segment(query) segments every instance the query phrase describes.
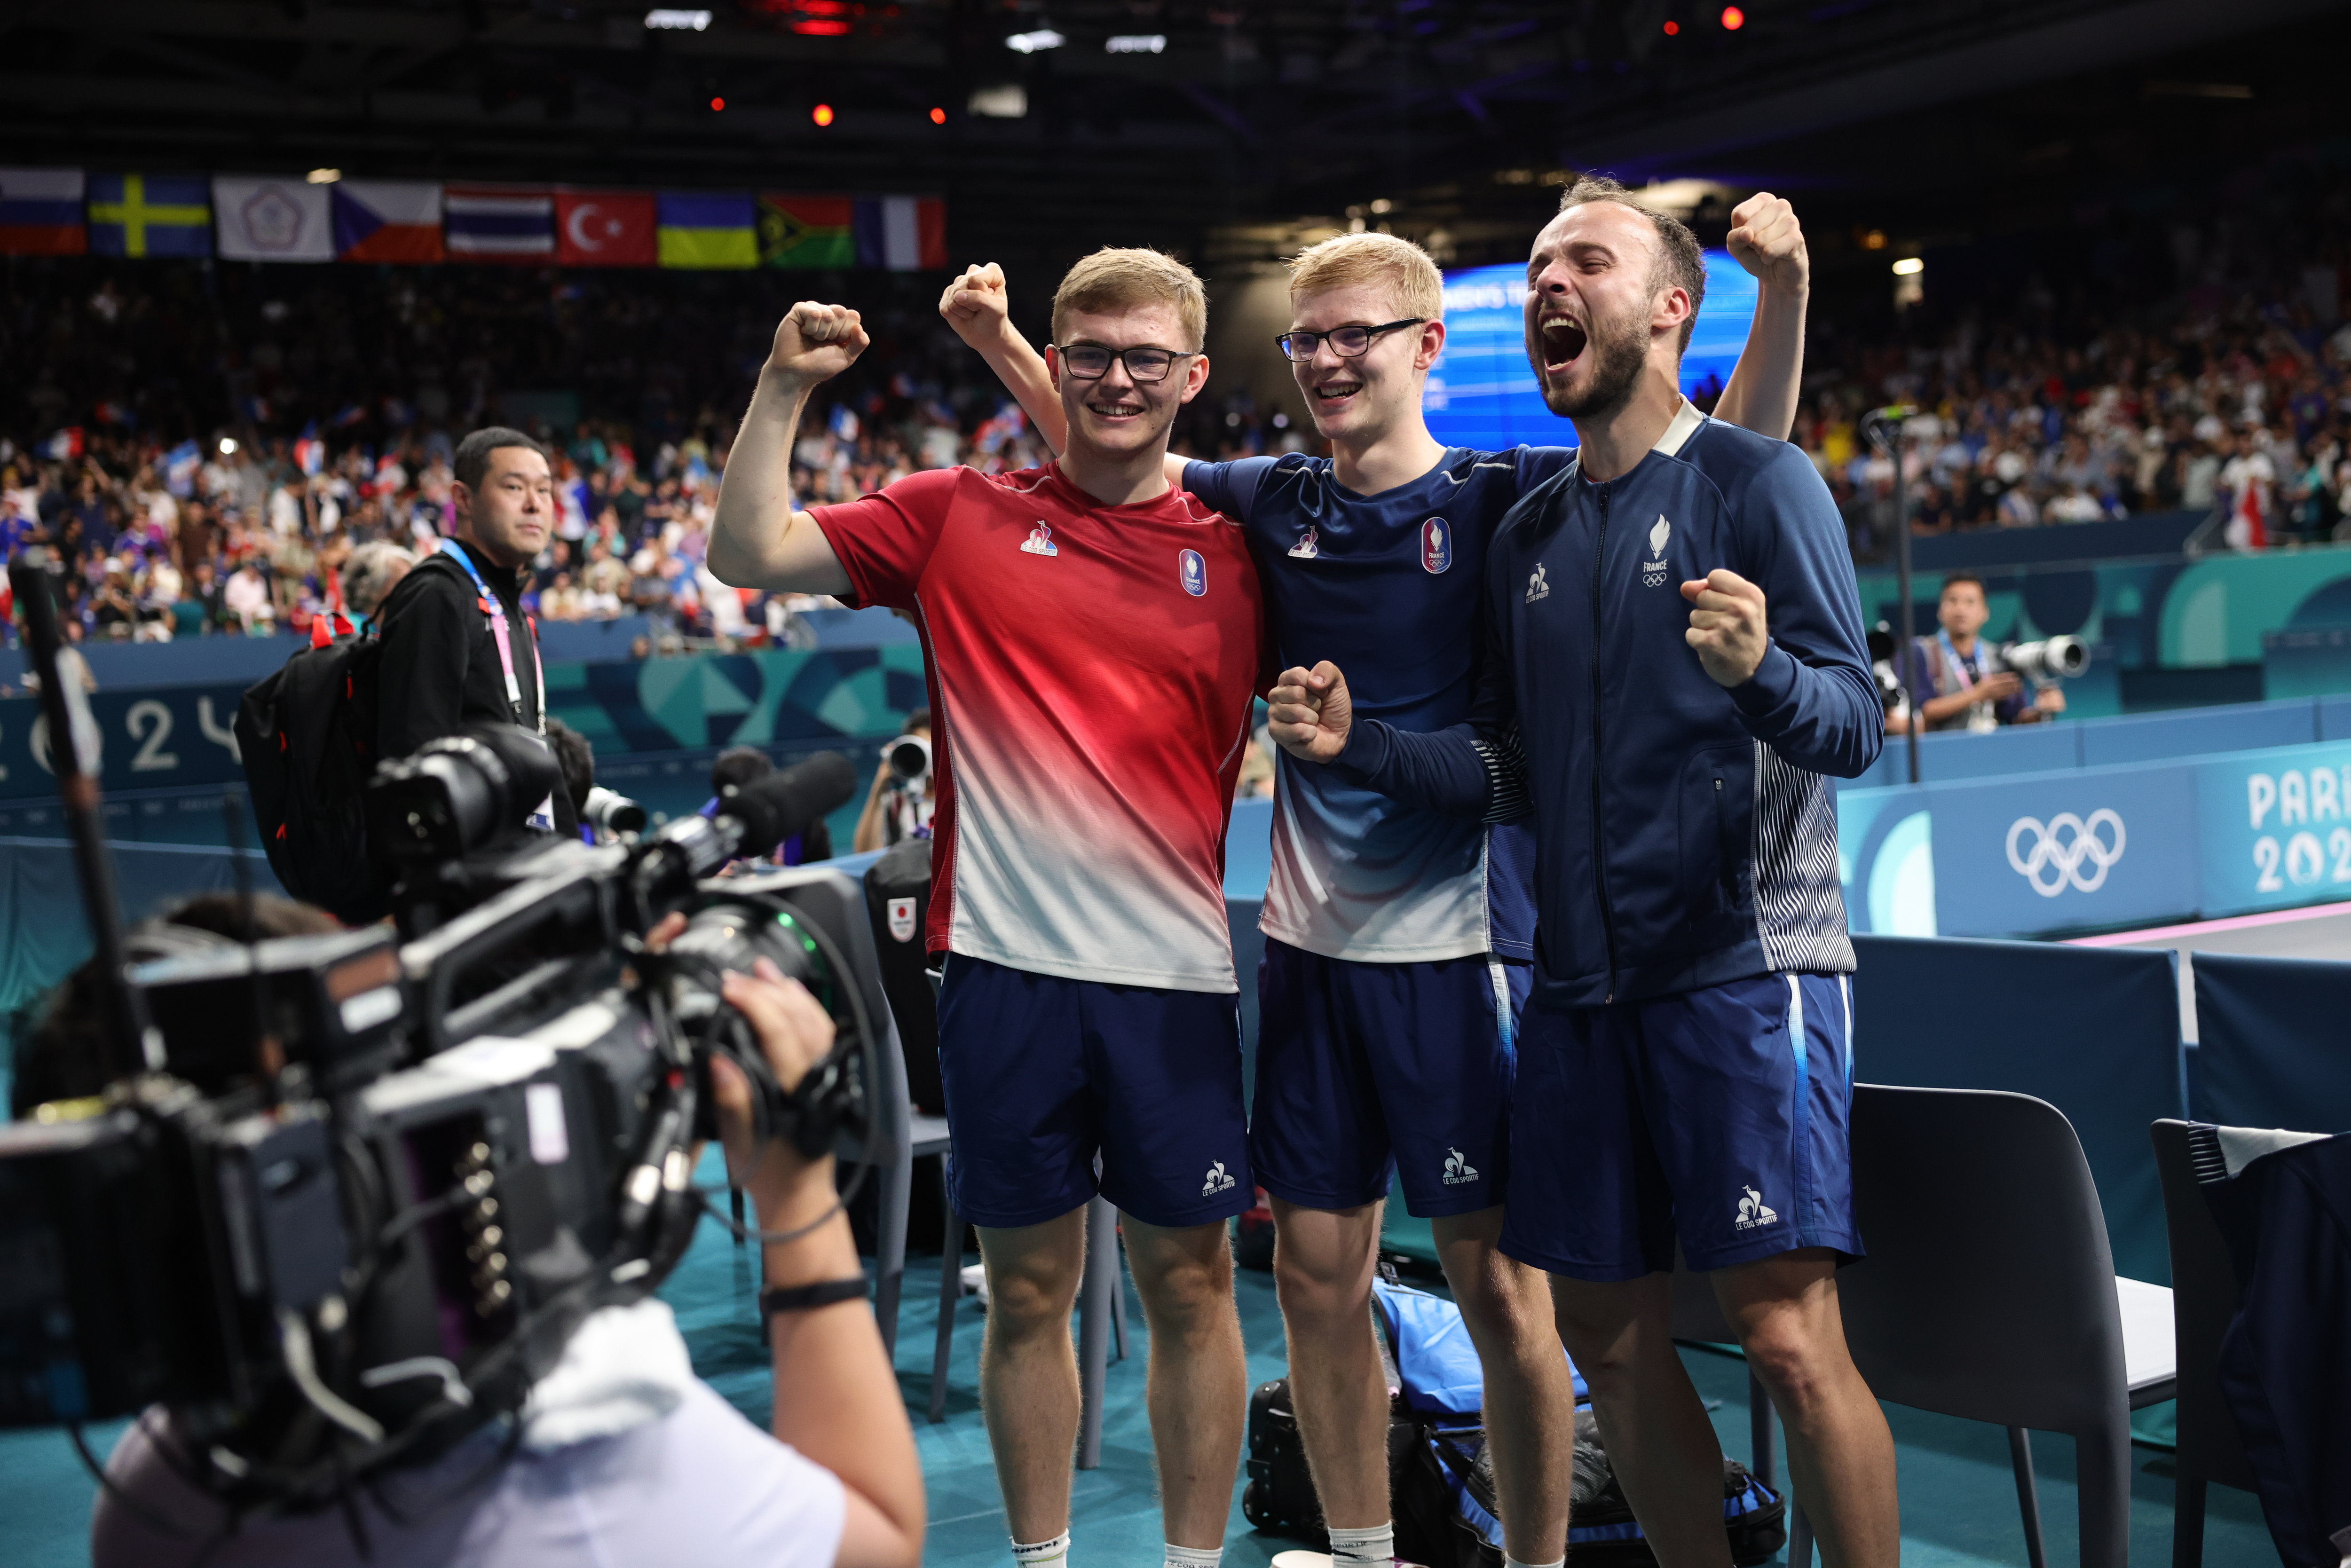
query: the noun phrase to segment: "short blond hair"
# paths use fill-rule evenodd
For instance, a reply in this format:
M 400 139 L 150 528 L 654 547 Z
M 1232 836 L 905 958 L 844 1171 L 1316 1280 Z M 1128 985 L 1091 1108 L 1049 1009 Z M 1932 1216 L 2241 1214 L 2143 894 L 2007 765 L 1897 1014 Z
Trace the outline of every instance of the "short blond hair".
M 1306 295 L 1363 285 L 1387 287 L 1403 316 L 1431 319 L 1442 319 L 1443 282 L 1436 263 L 1419 245 L 1400 236 L 1375 232 L 1342 235 L 1311 246 L 1290 260 L 1289 293 L 1293 303 Z
M 1051 317 L 1055 340 L 1062 338 L 1065 316 L 1071 311 L 1110 312 L 1163 303 L 1175 308 L 1181 330 L 1195 352 L 1204 346 L 1207 308 L 1204 282 L 1190 267 L 1172 256 L 1149 248 L 1105 247 L 1078 261 L 1063 277 L 1053 298 Z

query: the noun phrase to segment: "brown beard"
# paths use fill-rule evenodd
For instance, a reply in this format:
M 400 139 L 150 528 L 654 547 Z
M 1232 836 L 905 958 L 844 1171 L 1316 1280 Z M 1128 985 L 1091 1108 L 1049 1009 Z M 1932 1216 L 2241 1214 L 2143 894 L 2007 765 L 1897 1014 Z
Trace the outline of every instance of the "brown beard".
M 1589 384 L 1579 395 L 1557 390 L 1542 376 L 1540 332 L 1530 345 L 1530 352 L 1545 402 L 1553 413 L 1573 420 L 1610 417 L 1627 404 L 1636 389 L 1646 365 L 1647 332 L 1638 314 L 1630 310 L 1615 319 L 1590 323 L 1584 352 L 1595 357 Z

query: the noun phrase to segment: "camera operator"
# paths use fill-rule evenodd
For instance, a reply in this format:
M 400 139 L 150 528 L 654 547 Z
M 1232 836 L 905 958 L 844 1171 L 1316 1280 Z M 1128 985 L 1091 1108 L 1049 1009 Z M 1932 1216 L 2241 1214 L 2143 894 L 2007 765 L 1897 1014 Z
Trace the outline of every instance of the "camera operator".
M 1944 579 L 1937 613 L 1941 629 L 1935 636 L 1914 639 L 1906 686 L 1917 704 L 1922 728 L 1928 732 L 1955 730 L 1988 731 L 2000 726 L 2037 723 L 2064 711 L 2065 698 L 2055 684 L 2045 685 L 2027 698 L 2022 675 L 1995 666 L 1997 661 L 1978 635 L 1990 617 L 1987 597 L 1982 580 L 1970 573 L 1955 573 Z M 1898 733 L 1904 716 L 1898 707 L 1888 715 L 1888 729 Z
M 774 1367 L 772 1441 L 694 1376 L 669 1308 L 655 1299 L 593 1313 L 573 1336 L 557 1367 L 533 1388 L 513 1433 L 493 1424 L 441 1456 L 351 1489 L 340 1508 L 311 1515 L 239 1520 L 183 1478 L 199 1467 L 164 1411 L 151 1406 L 117 1444 L 92 1522 L 97 1568 L 166 1563 L 447 1565 L 759 1564 L 761 1568 L 912 1568 L 920 1561 L 925 1506 L 911 1431 L 865 1296 L 849 1221 L 836 1204 L 832 1159 L 808 1161 L 782 1139 L 752 1146 L 750 1085 L 729 1062 L 712 1062 L 713 1091 L 730 1178 L 749 1194 L 765 1231 L 806 1233 L 763 1248 L 766 1287 L 787 1294 L 766 1322 Z M 830 1049 L 834 1026 L 808 992 L 761 960 L 758 975 L 729 974 L 723 996 L 752 1026 L 778 1082 L 789 1088 Z M 674 915 L 652 935 L 658 946 L 684 927 Z M 824 1289 L 854 1280 L 855 1291 Z
M 920 774 L 909 779 L 893 767 L 893 758 L 906 739 L 919 739 L 927 746 L 932 742 L 931 715 L 927 707 L 910 711 L 900 740 L 884 747 L 868 797 L 854 831 L 852 843 L 855 853 L 885 848 L 913 837 L 926 836 L 935 807 L 935 768 L 927 763 Z
M 378 671 L 378 756 L 405 758 L 431 739 L 462 734 L 470 722 L 514 723 L 544 735 L 544 681 L 532 624 L 521 608 L 522 570 L 547 546 L 557 515 L 549 455 L 537 440 L 511 428 L 489 427 L 468 434 L 455 451 L 451 496 L 455 513 L 455 535 L 399 579 L 378 612 L 382 644 Z M 543 820 L 533 824 L 569 837 L 577 835 L 577 813 L 567 793 L 559 790 L 542 806 Z

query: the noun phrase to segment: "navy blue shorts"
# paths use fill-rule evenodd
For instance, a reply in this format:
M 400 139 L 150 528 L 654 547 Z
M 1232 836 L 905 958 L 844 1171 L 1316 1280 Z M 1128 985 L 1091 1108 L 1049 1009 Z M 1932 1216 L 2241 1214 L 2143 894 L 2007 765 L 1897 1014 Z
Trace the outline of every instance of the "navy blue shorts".
M 1433 962 L 1361 962 L 1326 957 L 1269 938 L 1259 969 L 1259 1037 L 1249 1152 L 1259 1186 L 1288 1202 L 1322 1210 L 1353 1207 L 1384 1197 L 1398 1169 L 1407 1209 L 1422 1218 L 1469 1213 L 1499 1204 L 1509 1161 L 1509 1119 L 1517 1016 L 1527 996 L 1530 970 L 1480 955 Z
M 1094 983 L 1045 976 L 951 953 L 938 1000 L 938 1040 L 946 1112 L 953 1141 L 949 1164 L 952 1197 L 959 1216 L 981 1227 L 1010 1228 L 1050 1220 L 1086 1203 L 1098 1190 L 1123 1211 L 1150 1225 L 1182 1227 L 1224 1220 L 1252 1207 L 1236 996 Z
M 1848 1138 L 1851 1079 L 1850 986 L 1846 977 L 1773 974 L 1643 1001 L 1563 1009 L 1531 1005 L 1523 1018 L 1511 1132 L 1512 1179 L 1500 1248 L 1508 1255 L 1548 1270 L 1595 1282 L 1625 1281 L 1672 1269 L 1677 1235 L 1690 1268 L 1705 1270 L 1815 1246 L 1862 1255 L 1853 1217 Z

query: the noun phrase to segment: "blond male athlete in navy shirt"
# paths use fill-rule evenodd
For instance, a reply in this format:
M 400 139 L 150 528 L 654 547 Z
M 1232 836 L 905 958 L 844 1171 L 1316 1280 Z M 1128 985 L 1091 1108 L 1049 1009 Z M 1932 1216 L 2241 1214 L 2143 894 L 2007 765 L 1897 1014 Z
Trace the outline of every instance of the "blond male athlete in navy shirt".
M 1277 1281 L 1290 1343 L 1291 1394 L 1340 1568 L 1384 1568 L 1394 1553 L 1385 1445 L 1387 1394 L 1367 1311 L 1385 1196 L 1397 1171 L 1408 1208 L 1430 1220 L 1438 1251 L 1481 1357 L 1509 1558 L 1519 1564 L 1553 1564 L 1564 1555 L 1572 1399 L 1541 1275 L 1499 1252 L 1517 1016 L 1528 992 L 1532 848 L 1528 829 L 1408 805 L 1286 757 L 1279 767 L 1250 1153 L 1278 1217 Z M 1292 327 L 1280 344 L 1332 455 L 1202 463 L 1169 458 L 1170 478 L 1248 528 L 1282 663 L 1336 657 L 1352 672 L 1362 709 L 1410 731 L 1436 731 L 1468 718 L 1479 652 L 1479 595 L 1491 532 L 1520 495 L 1570 465 L 1573 449 L 1448 449 L 1431 435 L 1420 413 L 1425 380 L 1445 340 L 1439 272 L 1409 240 L 1371 233 L 1325 241 L 1291 264 Z M 1723 416 L 1783 436 L 1793 419 L 1808 276 L 1802 232 L 1788 204 L 1764 193 L 1734 212 L 1730 249 L 1762 281 L 1750 348 L 1720 402 Z M 1001 271 L 976 267 L 946 291 L 941 311 L 1014 388 L 1049 441 L 1059 442 L 1058 413 L 1041 361 L 1006 323 Z

